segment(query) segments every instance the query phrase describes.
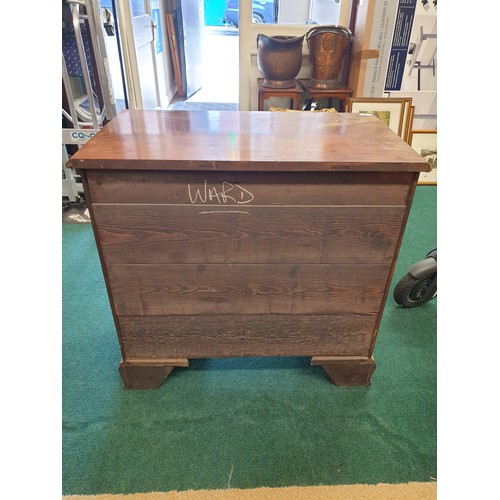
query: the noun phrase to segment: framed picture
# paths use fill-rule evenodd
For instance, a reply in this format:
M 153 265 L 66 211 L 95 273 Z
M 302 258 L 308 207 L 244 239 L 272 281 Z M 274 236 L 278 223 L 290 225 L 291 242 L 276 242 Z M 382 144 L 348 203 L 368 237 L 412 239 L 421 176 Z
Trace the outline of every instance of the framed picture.
M 415 106 L 411 106 L 408 118 L 407 131 L 406 136 L 403 136 L 403 138 L 409 145 L 411 140 L 411 135 L 413 128 L 414 119 L 415 111 Z
M 405 105 L 403 117 L 402 131 L 400 136 L 403 140 L 409 144 L 410 132 L 413 125 L 414 116 L 415 112 L 415 106 L 413 106 L 413 97 L 402 95 L 399 92 L 395 93 L 390 91 L 388 92 L 384 92 L 384 94 L 387 98 L 396 99 L 402 99 L 405 101 Z
M 401 137 L 403 132 L 403 121 L 405 113 L 405 109 L 408 101 L 404 98 L 350 98 L 347 111 L 352 113 L 369 114 L 376 116 L 390 127 L 395 133 Z
M 410 135 L 410 144 L 412 148 L 431 164 L 432 168 L 432 172 L 421 172 L 419 177 L 418 184 L 431 185 L 437 185 L 437 130 L 413 130 Z
M 410 117 L 412 106 L 412 97 L 404 97 L 405 103 L 404 111 L 403 116 L 403 121 L 402 132 L 400 136 L 406 142 L 409 137 L 410 121 Z

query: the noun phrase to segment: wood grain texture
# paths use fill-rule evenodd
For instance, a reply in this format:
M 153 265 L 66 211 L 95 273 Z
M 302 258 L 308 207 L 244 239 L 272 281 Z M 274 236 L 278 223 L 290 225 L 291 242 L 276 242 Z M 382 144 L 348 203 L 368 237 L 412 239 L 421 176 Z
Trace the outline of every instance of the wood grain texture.
M 398 240 L 405 211 L 405 207 L 354 207 L 350 206 L 332 207 L 259 207 L 249 206 L 240 211 L 222 210 L 211 211 L 199 206 L 129 205 L 106 205 L 94 204 L 94 216 L 99 229 L 99 235 L 108 263 L 257 263 L 390 263 Z
M 164 315 L 231 314 L 237 312 L 241 314 L 329 314 L 337 312 L 371 313 L 379 310 L 390 265 L 280 265 L 238 264 L 208 265 L 204 264 L 192 265 L 116 265 L 108 265 L 108 274 L 117 313 L 121 316 Z
M 351 314 L 329 315 L 249 315 L 177 316 L 120 317 L 120 321 L 123 339 L 123 345 L 129 361 L 136 359 L 163 360 L 174 356 L 194 358 L 237 356 L 331 356 L 353 355 L 367 356 L 376 319 L 376 314 Z
M 139 163 L 142 168 L 153 170 L 266 171 L 430 171 L 430 166 L 423 158 L 376 117 L 347 113 L 277 113 L 258 111 L 241 112 L 217 111 L 164 111 L 126 110 L 121 112 L 71 157 L 67 166 L 83 169 L 136 169 Z
M 94 203 L 194 204 L 212 206 L 287 205 L 307 206 L 314 205 L 405 205 L 409 187 L 413 178 L 413 173 L 401 172 L 390 173 L 380 172 L 323 172 L 303 173 L 297 179 L 297 173 L 281 172 L 209 172 L 119 171 L 102 171 L 97 170 L 86 172 Z M 223 189 L 227 190 L 226 202 L 221 195 L 215 197 L 212 193 L 220 193 Z M 245 203 L 235 203 L 240 201 L 243 194 Z M 250 203 L 245 202 L 250 199 L 249 192 L 253 197 Z

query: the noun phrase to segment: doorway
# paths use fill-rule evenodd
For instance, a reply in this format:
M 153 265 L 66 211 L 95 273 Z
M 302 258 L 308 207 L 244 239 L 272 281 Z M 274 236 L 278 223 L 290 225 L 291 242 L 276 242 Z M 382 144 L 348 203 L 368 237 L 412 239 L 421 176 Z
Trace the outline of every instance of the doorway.
M 234 54 L 238 55 L 237 38 L 234 43 L 222 41 L 220 37 L 225 34 L 223 23 L 211 23 L 204 26 L 203 10 L 204 2 L 214 3 L 210 0 L 97 0 L 101 9 L 105 9 L 113 16 L 116 27 L 116 36 L 105 39 L 109 66 L 112 77 L 113 92 L 122 109 L 171 109 L 174 103 L 186 100 L 185 95 L 197 102 L 205 98 L 212 102 L 224 100 L 233 100 L 235 93 L 237 102 L 237 91 L 215 94 L 216 86 L 216 77 L 221 69 L 215 54 L 227 48 L 231 51 L 227 56 L 234 59 Z M 169 29 L 175 31 L 176 47 L 178 51 L 176 55 L 180 80 L 175 72 Z M 168 26 L 167 16 L 171 18 L 172 25 Z M 194 97 L 203 88 L 204 92 Z
M 164 109 L 238 109 L 239 95 L 239 32 L 238 28 L 225 22 L 227 1 L 221 0 L 98 0 L 101 8 L 107 8 L 114 15 L 117 26 L 115 37 L 106 37 L 106 47 L 118 112 L 125 108 Z M 144 28 L 143 33 L 151 32 L 151 22 L 156 11 L 160 17 L 167 12 L 183 10 L 189 6 L 190 14 L 185 21 L 190 32 L 184 31 L 186 47 L 184 58 L 190 65 L 187 71 L 195 89 L 201 84 L 201 88 L 195 92 L 177 92 L 173 71 L 166 68 L 172 56 L 166 27 L 161 29 L 162 23 L 160 19 L 154 22 L 156 43 L 161 45 L 160 50 L 156 47 L 153 51 L 150 46 L 154 42 L 139 34 L 139 28 Z M 196 27 L 189 25 L 194 19 L 201 24 L 201 44 L 198 37 L 191 36 Z M 197 9 L 197 2 L 202 15 L 198 17 L 191 14 Z M 141 50 L 138 40 L 143 43 L 150 44 Z M 132 20 L 132 30 L 122 27 L 129 24 Z M 122 29 L 118 28 L 121 20 Z M 200 51 L 200 58 L 195 54 Z M 179 95 L 184 93 L 188 98 Z
M 238 109 L 239 91 L 239 32 L 237 28 L 224 26 L 220 27 L 204 26 L 203 29 L 202 86 L 198 91 L 186 100 L 175 97 L 168 109 Z
M 201 88 L 189 98 L 185 99 L 176 95 L 167 109 L 182 110 L 198 109 L 213 110 L 237 110 L 239 99 L 239 31 L 238 27 L 225 22 L 226 0 L 204 0 L 204 13 L 202 30 L 201 57 Z

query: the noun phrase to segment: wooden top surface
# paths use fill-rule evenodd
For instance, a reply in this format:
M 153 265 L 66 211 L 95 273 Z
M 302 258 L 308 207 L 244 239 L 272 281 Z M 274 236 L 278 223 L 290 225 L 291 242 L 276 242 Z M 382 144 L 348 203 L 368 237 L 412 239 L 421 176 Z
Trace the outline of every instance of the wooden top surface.
M 430 165 L 407 144 L 376 117 L 346 113 L 235 111 L 136 111 L 127 110 L 120 113 L 70 158 L 68 166 L 83 169 L 124 169 L 246 171 L 430 171 Z

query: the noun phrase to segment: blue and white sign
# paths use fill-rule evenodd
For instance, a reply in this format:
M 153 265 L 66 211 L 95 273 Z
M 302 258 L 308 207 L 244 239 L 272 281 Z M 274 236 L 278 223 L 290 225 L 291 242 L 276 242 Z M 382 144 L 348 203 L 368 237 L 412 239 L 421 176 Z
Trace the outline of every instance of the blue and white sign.
M 90 139 L 97 133 L 99 132 L 99 129 L 96 130 L 92 129 L 66 129 L 62 128 L 62 144 L 84 144 Z
M 417 0 L 399 0 L 397 15 L 394 28 L 391 50 L 387 69 L 385 85 L 385 91 L 394 91 L 401 90 L 402 83 L 413 24 Z

